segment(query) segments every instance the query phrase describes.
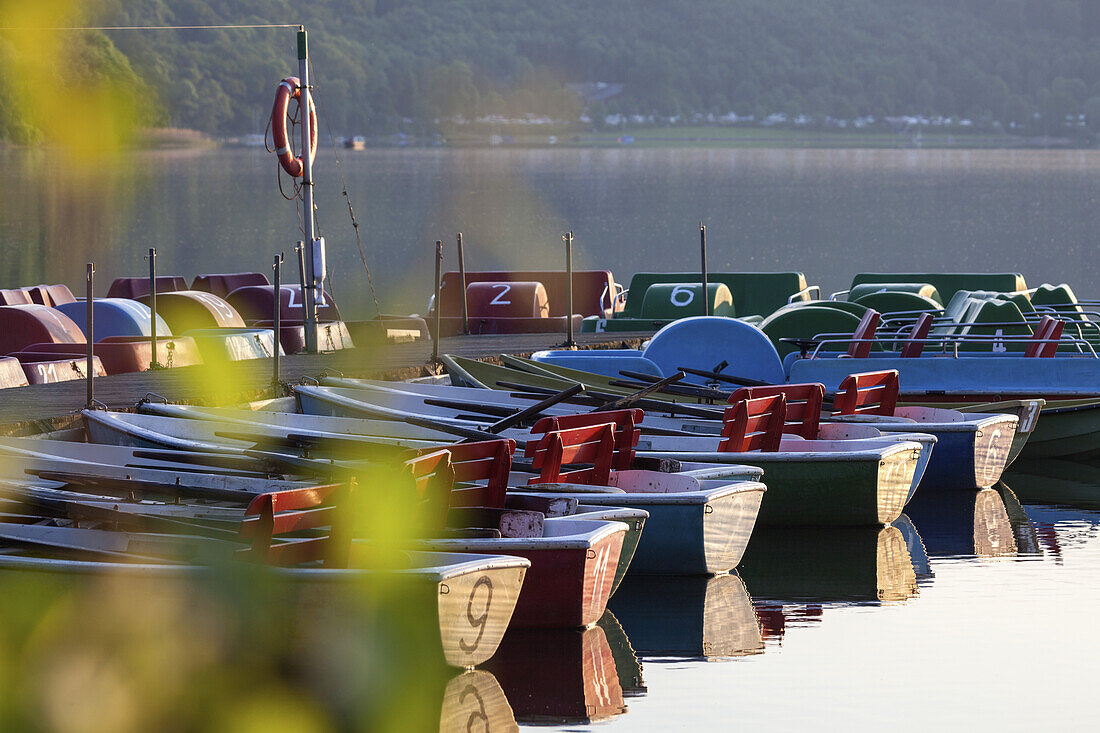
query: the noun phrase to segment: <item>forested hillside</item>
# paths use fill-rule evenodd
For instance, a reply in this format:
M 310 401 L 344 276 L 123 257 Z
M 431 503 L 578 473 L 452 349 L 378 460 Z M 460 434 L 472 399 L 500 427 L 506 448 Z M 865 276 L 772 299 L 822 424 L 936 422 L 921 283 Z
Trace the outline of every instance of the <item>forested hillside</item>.
M 1088 0 L 587 0 L 104 0 L 93 17 L 102 23 L 130 25 L 304 22 L 310 30 L 318 90 L 328 122 L 337 133 L 394 131 L 414 119 L 428 128 L 436 118 L 532 113 L 564 118 L 580 114 L 579 98 L 561 87 L 566 82 L 603 81 L 624 84 L 622 93 L 596 105 L 596 118 L 614 112 L 663 115 L 704 112 L 762 116 L 773 113 L 851 119 L 866 115 L 942 115 L 1043 127 L 1046 132 L 1061 131 L 1067 116 L 1091 113 L 1090 126 L 1100 127 L 1100 1 Z M 166 123 L 222 134 L 259 132 L 277 79 L 296 72 L 293 30 L 254 30 L 107 32 L 141 78 L 154 89 Z

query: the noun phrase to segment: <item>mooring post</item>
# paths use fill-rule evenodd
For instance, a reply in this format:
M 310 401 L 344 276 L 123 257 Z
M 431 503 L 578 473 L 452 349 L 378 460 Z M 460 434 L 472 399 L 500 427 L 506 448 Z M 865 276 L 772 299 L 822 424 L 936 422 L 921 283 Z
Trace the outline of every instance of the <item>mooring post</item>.
M 432 363 L 439 363 L 439 347 L 441 320 L 441 301 L 440 303 L 442 265 L 443 255 L 443 243 L 441 239 L 436 241 L 434 304 L 434 327 L 433 340 Z
M 149 263 L 149 285 L 151 321 L 150 326 L 150 333 L 151 355 L 150 370 L 161 368 L 158 358 L 157 335 L 157 294 L 156 271 L 156 256 L 158 251 L 154 248 L 150 248 L 146 258 Z
M 568 303 L 568 307 L 566 315 L 567 327 L 567 338 L 564 344 L 565 348 L 572 349 L 576 348 L 576 343 L 574 339 L 573 324 L 574 301 L 573 292 L 573 273 L 572 254 L 573 232 L 569 230 L 562 238 L 566 246 L 567 299 Z
M 85 331 L 86 339 L 86 408 L 91 409 L 94 404 L 94 351 L 93 347 L 94 339 L 94 318 L 93 314 L 94 290 L 94 263 L 88 262 L 87 266 L 86 285 L 86 327 Z
M 462 295 L 462 313 L 463 335 L 467 335 L 470 333 L 468 312 L 468 305 L 466 293 L 466 276 L 464 258 L 463 237 L 461 232 L 456 234 L 457 244 L 457 250 L 458 264 L 460 276 L 460 284 Z
M 706 239 L 706 228 L 701 221 L 700 224 L 701 271 L 702 291 L 702 298 L 704 306 L 704 316 L 710 316 L 710 308 L 708 292 L 707 244 Z
M 273 272 L 273 293 L 274 297 L 273 312 L 274 345 L 273 354 L 273 377 L 272 382 L 273 394 L 276 398 L 280 396 L 280 353 L 281 331 L 281 266 L 283 262 L 283 254 L 274 257 Z
M 316 292 L 314 288 L 324 278 L 324 272 L 315 272 L 317 249 L 324 245 L 315 240 L 313 161 L 310 154 L 312 134 L 310 114 L 311 94 L 309 70 L 307 34 L 303 25 L 297 33 L 297 44 L 299 67 L 299 78 L 301 86 L 299 102 L 302 135 L 301 144 L 303 173 L 301 186 L 303 213 L 303 227 L 305 234 L 305 246 L 308 250 L 300 261 L 304 265 L 302 277 L 304 282 L 303 297 L 305 336 L 305 349 L 307 353 L 318 353 L 317 339 Z

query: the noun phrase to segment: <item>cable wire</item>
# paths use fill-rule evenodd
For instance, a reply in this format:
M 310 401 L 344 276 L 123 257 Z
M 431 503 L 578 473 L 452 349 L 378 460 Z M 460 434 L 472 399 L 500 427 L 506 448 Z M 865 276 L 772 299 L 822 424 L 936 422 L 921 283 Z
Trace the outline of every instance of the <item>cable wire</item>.
M 347 183 L 339 156 L 336 148 L 335 137 L 327 117 L 326 123 L 339 177 L 341 181 L 343 195 L 347 203 L 349 214 L 361 260 L 367 275 L 368 283 L 374 305 L 378 316 L 382 315 L 373 280 L 372 274 L 367 261 L 361 239 L 359 229 L 360 225 L 354 211 L 353 205 L 348 190 Z M 309 61 L 311 75 L 316 78 L 316 74 L 311 57 Z M 320 108 L 320 101 L 316 94 L 312 94 L 316 99 L 315 104 Z

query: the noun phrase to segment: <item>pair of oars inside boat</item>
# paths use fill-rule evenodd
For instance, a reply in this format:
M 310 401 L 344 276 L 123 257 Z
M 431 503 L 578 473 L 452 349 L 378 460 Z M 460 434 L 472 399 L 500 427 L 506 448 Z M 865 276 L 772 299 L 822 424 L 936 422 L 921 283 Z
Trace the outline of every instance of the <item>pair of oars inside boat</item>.
M 175 499 L 194 499 L 224 501 L 246 505 L 257 495 L 252 492 L 234 489 L 190 486 L 172 483 L 164 483 L 135 479 L 127 479 L 111 476 L 92 476 L 71 472 L 28 468 L 24 471 L 45 480 L 59 482 L 70 486 L 74 490 L 87 489 L 98 494 L 112 495 L 127 498 L 136 498 L 150 495 Z
M 141 532 L 157 532 L 200 536 L 231 540 L 238 537 L 237 525 L 240 519 L 230 523 L 234 528 L 214 526 L 206 520 L 190 520 L 183 518 L 162 516 L 143 512 L 140 504 L 126 504 L 121 502 L 113 506 L 109 506 L 88 502 L 76 497 L 61 497 L 59 492 L 49 492 L 53 495 L 33 489 L 20 489 L 9 486 L 0 491 L 1 495 L 27 508 L 54 518 L 63 518 L 78 522 L 85 521 L 108 523 L 115 527 Z

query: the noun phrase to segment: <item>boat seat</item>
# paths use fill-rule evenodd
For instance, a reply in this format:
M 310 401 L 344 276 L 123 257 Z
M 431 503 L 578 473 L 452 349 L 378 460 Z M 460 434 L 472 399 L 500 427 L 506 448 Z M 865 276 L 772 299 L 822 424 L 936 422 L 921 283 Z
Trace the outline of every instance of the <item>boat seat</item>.
M 857 273 L 852 280 L 852 288 L 865 283 L 926 283 L 932 285 L 941 296 L 950 300 L 959 290 L 988 290 L 1000 292 L 1013 292 L 1026 290 L 1027 286 L 1022 275 L 1018 273 Z
M 857 328 L 853 334 L 853 339 L 847 350 L 847 356 L 854 358 L 867 358 L 870 354 L 874 338 L 881 316 L 877 311 L 869 310 L 863 315 Z
M 785 396 L 781 393 L 776 395 L 740 401 L 726 409 L 723 420 L 722 439 L 718 448 L 719 452 L 748 452 L 752 451 L 771 452 L 778 451 L 782 438 L 786 412 Z
M 239 530 L 240 537 L 251 540 L 251 547 L 238 550 L 238 557 L 272 565 L 288 566 L 311 562 L 321 562 L 328 567 L 346 567 L 350 544 L 350 536 L 340 537 L 335 530 L 336 505 L 328 502 L 346 485 L 331 484 L 327 485 L 269 492 L 258 495 L 249 504 Z M 277 536 L 327 526 L 331 528 L 328 536 L 276 540 Z
M 124 277 L 115 279 L 108 290 L 107 298 L 120 298 L 137 299 L 150 293 L 148 277 Z M 187 284 L 184 278 L 180 276 L 156 276 L 156 283 L 158 296 L 162 293 L 181 291 L 187 290 Z
M 613 302 L 619 289 L 611 272 L 604 270 L 574 270 L 572 279 L 574 315 L 608 317 L 613 315 Z M 502 283 L 525 282 L 539 282 L 544 286 L 549 302 L 549 317 L 558 318 L 573 314 L 567 314 L 569 281 L 566 273 L 558 271 L 473 271 L 466 273 L 465 280 L 467 288 L 473 283 L 488 282 Z M 442 274 L 440 296 L 441 318 L 459 318 L 462 314 L 462 280 L 459 272 L 453 271 Z
M 842 381 L 834 399 L 834 410 L 836 415 L 853 415 L 860 414 L 892 416 L 897 402 L 900 386 L 898 370 L 886 370 L 886 371 L 851 374 Z
M 214 274 L 199 275 L 194 278 L 191 285 L 192 290 L 209 292 L 220 297 L 225 298 L 236 289 L 246 286 L 270 286 L 270 282 L 265 274 L 260 272 L 244 272 L 242 273 Z
M 806 383 L 769 386 L 743 387 L 735 391 L 728 400 L 729 405 L 742 401 L 783 394 L 786 406 L 783 433 L 796 435 L 809 440 L 816 439 L 819 431 L 821 411 L 824 398 L 824 385 L 816 383 Z
M 532 467 L 541 474 L 528 481 L 528 486 L 543 483 L 572 483 L 607 486 L 610 476 L 611 468 L 614 457 L 614 425 L 610 422 L 598 425 L 550 431 L 543 435 L 541 439 L 529 441 L 525 448 L 525 456 L 532 459 Z M 591 467 L 562 472 L 563 464 L 592 464 Z
M 1035 330 L 1032 342 L 1028 344 L 1024 357 L 1035 358 L 1051 358 L 1055 356 L 1058 348 L 1057 340 L 1061 338 L 1065 322 L 1050 316 L 1043 316 Z
M 922 353 L 925 345 L 924 341 L 928 336 L 934 318 L 931 313 L 923 313 L 916 321 L 911 332 L 907 338 L 901 350 L 900 354 L 901 358 L 918 358 Z
M 451 461 L 457 483 L 486 482 L 485 486 L 453 487 L 450 499 L 450 508 L 465 507 L 480 507 L 503 508 L 505 504 L 509 475 L 516 446 L 516 441 L 509 439 L 454 444 L 447 447 L 451 454 Z M 420 454 L 431 453 L 437 448 L 421 449 Z
M 614 454 L 612 470 L 628 470 L 632 467 L 635 449 L 641 436 L 637 426 L 644 420 L 644 412 L 640 409 L 624 409 L 611 411 L 583 413 L 574 415 L 545 417 L 537 421 L 530 431 L 534 434 L 603 424 L 609 422 L 613 424 L 615 431 Z
M 44 342 L 70 344 L 84 343 L 85 337 L 77 323 L 59 311 L 40 304 L 22 304 L 0 307 L 0 354 L 7 354 L 24 349 L 30 345 Z
M 847 300 L 857 302 L 868 296 L 875 295 L 896 294 L 901 293 L 914 295 L 932 300 L 942 308 L 943 302 L 938 290 L 932 285 L 928 283 L 861 283 L 852 287 L 847 296 Z
M 28 305 L 34 303 L 29 292 L 23 289 L 0 289 L 0 306 Z

